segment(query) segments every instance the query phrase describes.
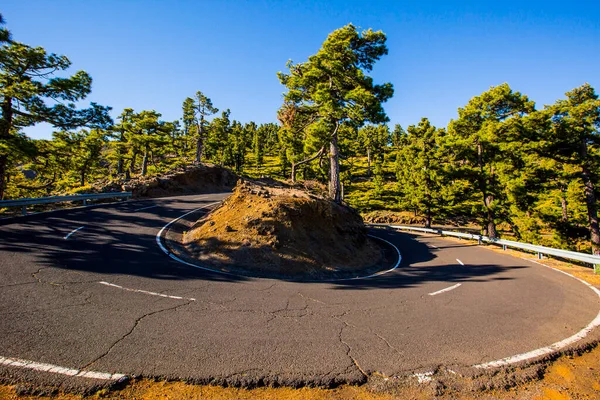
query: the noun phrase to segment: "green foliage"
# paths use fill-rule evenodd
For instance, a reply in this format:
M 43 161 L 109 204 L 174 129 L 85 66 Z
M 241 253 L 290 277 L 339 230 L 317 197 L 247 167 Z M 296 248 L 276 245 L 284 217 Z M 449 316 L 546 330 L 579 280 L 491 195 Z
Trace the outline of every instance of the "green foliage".
M 195 162 L 198 163 L 201 161 L 204 151 L 205 142 L 208 134 L 207 129 L 207 118 L 219 111 L 212 103 L 211 99 L 204 95 L 201 91 L 197 91 L 194 98 L 185 98 L 183 105 L 183 114 L 184 132 L 185 136 L 191 137 L 195 136 L 195 146 L 193 146 L 195 151 Z
M 472 183 L 471 193 L 466 194 L 481 200 L 474 211 L 480 218 L 489 237 L 496 237 L 496 223 L 507 220 L 508 209 L 506 188 L 510 169 L 519 164 L 520 151 L 513 144 L 519 142 L 521 137 L 520 120 L 526 114 L 534 110 L 534 103 L 518 92 L 513 92 L 506 83 L 491 89 L 479 96 L 472 98 L 464 108 L 459 108 L 459 118 L 450 122 L 445 146 L 451 148 L 456 177 Z
M 6 28 L 0 27 L 0 43 L 7 42 L 11 41 L 11 35 L 9 31 Z M 4 25 L 6 23 L 5 22 L 1 13 L 0 16 L 0 26 Z
M 432 126 L 427 118 L 423 118 L 417 126 L 412 125 L 408 127 L 408 135 L 402 137 L 402 141 L 397 144 L 400 148 L 396 160 L 396 174 L 398 181 L 398 188 L 401 203 L 409 210 L 414 210 L 424 213 L 427 221 L 426 226 L 430 226 L 433 216 L 443 217 L 445 213 L 445 204 L 450 200 L 449 191 L 450 186 L 443 166 L 448 162 L 440 145 L 444 137 L 445 131 Z
M 4 42 L 0 49 L 0 200 L 4 195 L 8 170 L 16 167 L 14 154 L 27 154 L 31 147 L 19 133 L 22 128 L 45 122 L 64 130 L 70 130 L 81 126 L 106 127 L 112 123 L 108 115 L 109 107 L 103 107 L 93 103 L 89 109 L 77 109 L 74 103 L 83 99 L 90 93 L 92 79 L 86 72 L 80 71 L 67 78 L 55 76 L 56 72 L 65 70 L 72 64 L 66 56 L 49 54 L 41 47 L 33 47 L 9 40 L 10 36 L 3 28 L 0 32 L 0 43 Z
M 543 115 L 547 118 L 546 129 L 535 130 L 538 153 L 541 157 L 553 160 L 559 173 L 555 177 L 553 190 L 562 192 L 561 199 L 563 206 L 563 229 L 569 231 L 569 216 L 565 206 L 574 198 L 568 199 L 569 187 L 584 196 L 587 215 L 587 224 L 591 240 L 592 250 L 595 254 L 600 254 L 600 232 L 598 218 L 598 208 L 597 204 L 598 196 L 600 161 L 600 100 L 592 87 L 587 83 L 568 92 L 565 100 L 558 100 L 555 104 L 545 108 Z
M 347 126 L 357 128 L 368 122 L 376 124 L 386 122 L 387 117 L 381 104 L 393 96 L 393 89 L 390 83 L 375 85 L 372 78 L 365 74 L 373 69 L 374 63 L 387 53 L 386 38 L 384 32 L 368 30 L 359 33 L 353 25 L 349 24 L 331 33 L 323 44 L 320 50 L 305 63 L 295 64 L 288 62 L 289 74 L 278 73 L 281 82 L 288 90 L 284 97 L 283 113 L 287 118 L 283 126 L 291 130 L 290 135 L 298 136 L 298 131 L 294 127 L 296 118 L 306 119 L 303 142 L 313 149 L 322 151 L 329 145 L 330 178 L 329 176 L 330 196 L 336 201 L 340 201 L 340 179 L 338 139 L 341 128 Z

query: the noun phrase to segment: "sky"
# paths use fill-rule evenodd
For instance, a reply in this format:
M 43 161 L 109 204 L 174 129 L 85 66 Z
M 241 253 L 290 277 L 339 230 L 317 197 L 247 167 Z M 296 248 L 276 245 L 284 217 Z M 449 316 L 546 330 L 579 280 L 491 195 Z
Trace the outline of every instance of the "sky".
M 600 93 L 600 1 L 485 1 L 393 1 L 361 0 L 300 1 L 234 0 L 205 1 L 107 0 L 64 1 L 2 0 L 0 11 L 14 40 L 67 56 L 73 62 L 69 74 L 83 69 L 93 77 L 92 92 L 82 105 L 94 102 L 113 107 L 112 115 L 115 119 L 127 106 L 137 111 L 153 109 L 161 113 L 164 120 L 171 121 L 181 118 L 181 103 L 200 89 L 220 110 L 230 108 L 232 118 L 245 122 L 276 122 L 276 111 L 281 106 L 285 89 L 279 82 L 276 73 L 284 71 L 287 60 L 303 62 L 317 52 L 329 33 L 349 23 L 367 29 L 381 30 L 387 35 L 389 54 L 377 62 L 371 74 L 376 83 L 392 82 L 395 96 L 384 105 L 391 124 L 412 125 L 427 116 L 435 126 L 444 127 L 469 100 L 494 86 L 507 82 L 513 90 L 526 94 L 541 108 L 563 97 L 565 92 L 588 82 Z M 25 130 L 32 138 L 51 138 L 52 126 L 42 124 Z

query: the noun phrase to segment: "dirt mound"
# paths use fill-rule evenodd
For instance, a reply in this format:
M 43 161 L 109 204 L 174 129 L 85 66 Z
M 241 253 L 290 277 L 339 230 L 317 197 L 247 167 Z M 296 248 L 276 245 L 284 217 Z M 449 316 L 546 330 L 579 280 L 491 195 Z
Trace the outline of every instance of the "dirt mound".
M 190 255 L 204 265 L 225 271 L 254 276 L 299 279 L 316 279 L 361 276 L 381 269 L 382 249 L 369 238 L 360 215 L 351 208 L 339 205 L 324 198 L 284 184 L 279 184 L 275 187 L 258 182 L 239 182 L 233 193 L 221 206 L 199 221 L 183 237 L 183 244 Z
M 122 179 L 117 180 L 100 182 L 94 185 L 91 192 L 104 192 L 131 191 L 134 198 L 148 198 L 178 195 L 206 193 L 231 190 L 235 185 L 238 178 L 234 173 L 227 169 L 218 166 L 207 164 L 192 166 L 176 169 L 162 175 L 150 177 L 139 177 L 128 180 Z

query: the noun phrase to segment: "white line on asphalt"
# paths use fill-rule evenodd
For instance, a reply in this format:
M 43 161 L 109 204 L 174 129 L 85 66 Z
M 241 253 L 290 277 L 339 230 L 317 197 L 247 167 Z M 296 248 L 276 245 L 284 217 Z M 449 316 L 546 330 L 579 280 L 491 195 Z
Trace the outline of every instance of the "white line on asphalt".
M 177 296 L 168 295 L 160 293 L 137 289 L 126 288 L 122 286 L 103 281 L 101 281 L 97 283 L 107 286 L 118 288 L 127 291 L 140 293 L 173 299 L 184 300 L 196 301 L 196 299 L 194 298 L 188 298 Z
M 361 277 L 357 277 L 345 279 L 337 279 L 341 281 L 346 280 L 350 280 L 365 279 L 383 275 L 388 273 L 397 269 L 400 264 L 402 260 L 402 257 L 400 252 L 398 248 L 390 242 L 386 240 L 376 236 L 368 234 L 369 237 L 382 241 L 393 247 L 396 251 L 398 256 L 398 260 L 397 262 L 391 269 L 383 271 L 378 272 L 368 276 Z
M 168 223 L 157 233 L 156 237 L 156 241 L 161 250 L 173 258 L 174 257 L 162 243 L 161 238 L 162 233 L 171 225 L 180 219 L 186 216 L 199 210 L 204 209 L 210 206 L 220 203 L 221 202 L 214 202 L 190 211 L 174 219 Z M 174 259 L 181 262 L 191 265 L 194 265 L 185 262 L 175 257 Z
M 75 229 L 68 234 L 64 237 L 65 240 L 69 238 L 72 235 L 78 231 L 84 228 L 86 226 L 82 226 L 80 227 Z
M 429 244 L 429 246 L 433 248 L 438 249 L 438 247 L 432 244 Z
M 459 287 L 460 285 L 461 287 L 461 283 L 459 283 L 452 286 L 435 292 L 429 293 L 430 296 L 434 296 L 442 293 L 450 291 Z
M 473 366 L 476 368 L 486 369 L 505 366 L 540 357 L 557 351 L 575 343 L 576 342 L 586 337 L 591 331 L 600 326 L 600 311 L 595 318 L 584 328 L 575 334 L 563 340 L 542 348 L 498 360 L 480 364 Z M 566 275 L 581 282 L 596 293 L 600 298 L 600 290 L 587 282 L 568 273 L 551 267 L 542 263 L 529 259 L 520 257 L 523 259 L 543 266 Z
M 0 356 L 0 365 L 11 367 L 25 368 L 43 372 L 55 373 L 69 376 L 102 380 L 120 381 L 128 377 L 123 374 L 114 374 L 101 372 L 89 371 L 61 367 L 56 365 L 36 362 L 27 360 L 3 357 Z
M 464 265 L 464 264 L 461 260 L 457 259 L 456 260 L 460 265 Z
M 154 208 L 159 206 L 157 205 L 151 205 L 153 206 L 149 206 L 137 209 L 132 210 L 131 212 L 135 212 L 144 210 Z

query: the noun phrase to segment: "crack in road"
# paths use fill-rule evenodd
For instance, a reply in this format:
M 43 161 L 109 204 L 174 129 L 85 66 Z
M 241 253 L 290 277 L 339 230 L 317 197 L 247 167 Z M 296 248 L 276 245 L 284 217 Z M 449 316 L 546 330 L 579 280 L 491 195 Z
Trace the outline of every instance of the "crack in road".
M 271 289 L 277 285 L 277 282 L 274 283 L 267 287 L 262 289 L 255 289 L 255 291 L 260 292 L 267 291 Z
M 51 284 L 47 282 L 45 282 L 40 278 L 37 276 L 42 270 L 51 268 L 53 267 L 41 267 L 35 272 L 31 274 L 32 277 L 38 281 L 38 283 L 47 284 Z M 56 285 L 54 286 L 58 286 L 60 285 Z
M 303 298 L 314 302 L 320 303 L 326 305 L 328 304 L 324 302 L 317 299 L 316 299 L 306 296 L 299 292 L 297 292 L 298 295 Z
M 145 318 L 156 314 L 177 309 L 188 305 L 192 303 L 192 301 L 188 301 L 183 304 L 178 305 L 154 311 L 147 313 L 136 319 L 131 329 L 125 334 L 111 345 L 108 350 L 93 360 L 82 367 L 81 370 L 87 369 L 88 368 L 109 354 L 117 345 L 123 341 L 132 334 L 141 322 Z
M 356 328 L 356 326 L 350 324 L 345 321 L 341 320 L 340 317 L 333 316 L 333 318 L 338 320 L 343 324 L 340 329 L 338 333 L 338 338 L 339 342 L 345 345 L 347 349 L 346 351 L 346 355 L 352 362 L 352 363 L 365 378 L 368 378 L 368 374 L 361 368 L 357 360 L 350 354 L 352 350 L 351 346 L 346 342 L 342 339 L 343 332 L 346 327 L 352 327 Z M 349 312 L 344 312 L 344 316 Z
M 394 350 L 395 351 L 401 354 L 395 347 L 390 344 L 388 340 L 376 332 L 371 331 L 371 333 L 372 333 L 378 337 L 381 340 L 386 343 L 386 344 L 389 348 Z

